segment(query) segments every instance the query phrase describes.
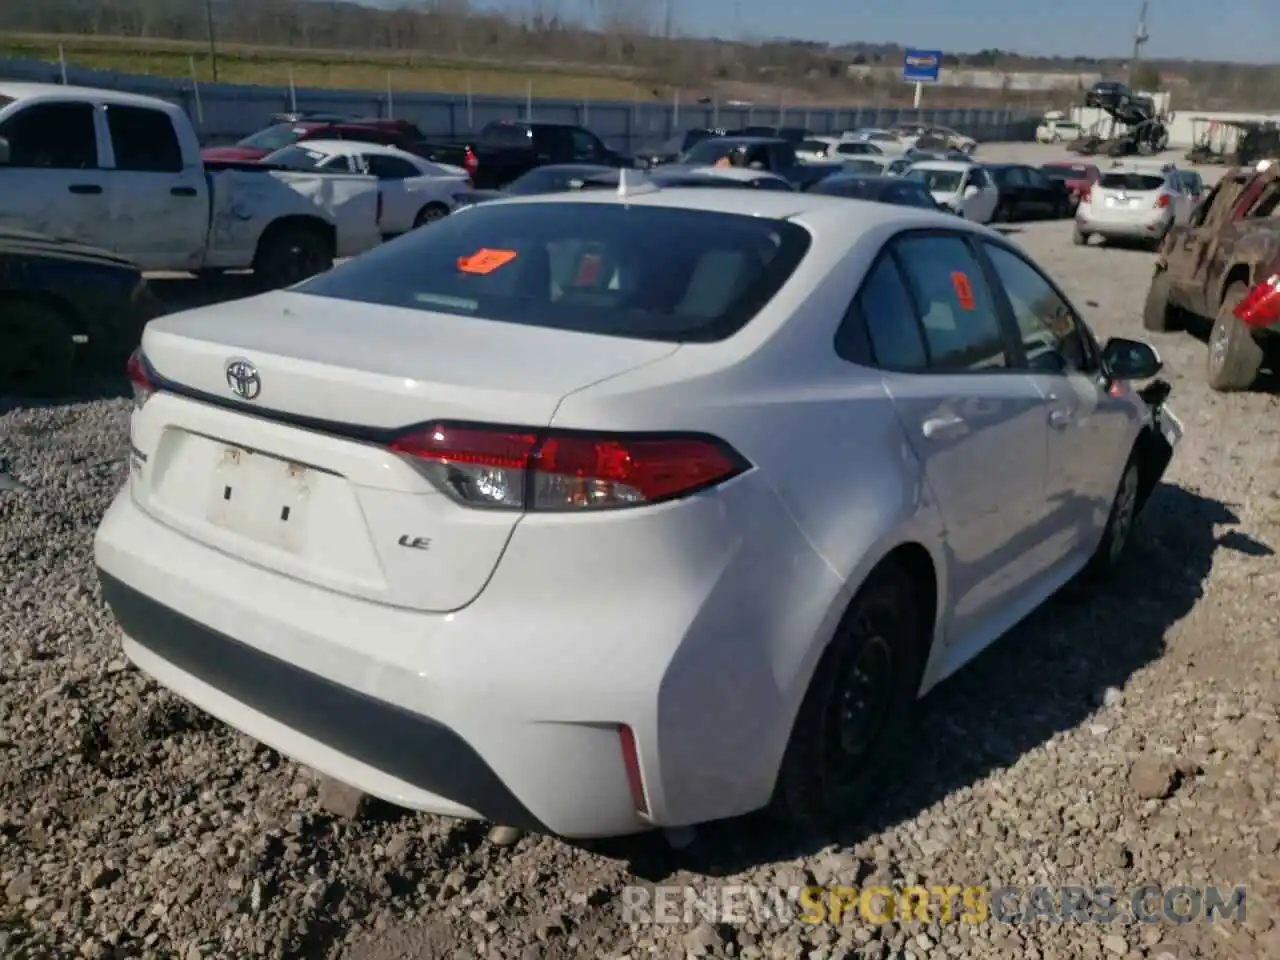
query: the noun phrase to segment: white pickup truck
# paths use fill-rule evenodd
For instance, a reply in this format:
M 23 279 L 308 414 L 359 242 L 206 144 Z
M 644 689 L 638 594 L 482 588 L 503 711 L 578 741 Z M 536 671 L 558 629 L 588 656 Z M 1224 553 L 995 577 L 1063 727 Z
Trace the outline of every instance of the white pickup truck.
M 112 91 L 47 84 L 0 82 L 0 224 L 104 248 L 129 259 L 144 270 L 208 273 L 252 267 L 264 287 L 284 287 L 330 267 L 335 258 L 353 256 L 378 244 L 379 191 L 375 178 L 351 174 L 287 171 L 255 164 L 203 162 L 194 126 L 180 107 L 163 100 Z

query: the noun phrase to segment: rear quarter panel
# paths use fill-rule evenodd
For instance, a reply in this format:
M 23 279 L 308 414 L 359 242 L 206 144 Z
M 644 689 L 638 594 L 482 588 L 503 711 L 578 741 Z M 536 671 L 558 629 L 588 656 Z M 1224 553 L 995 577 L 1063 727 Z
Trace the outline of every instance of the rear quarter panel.
M 207 266 L 240 268 L 250 266 L 261 235 L 273 222 L 289 216 L 309 216 L 334 226 L 337 233 L 337 257 L 353 256 L 381 243 L 377 223 L 378 186 L 375 178 L 354 174 L 310 173 L 266 169 L 259 171 L 231 169 L 210 172 L 209 179 L 212 201 L 211 225 Z

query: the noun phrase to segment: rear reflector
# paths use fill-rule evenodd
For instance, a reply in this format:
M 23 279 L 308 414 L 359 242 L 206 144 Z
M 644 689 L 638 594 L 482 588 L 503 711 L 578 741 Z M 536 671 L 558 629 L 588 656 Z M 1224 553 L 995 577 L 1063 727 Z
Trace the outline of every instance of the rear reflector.
M 648 505 L 686 496 L 724 482 L 749 468 L 749 464 L 728 445 L 712 437 L 684 434 L 609 434 L 499 427 L 461 423 L 437 423 L 395 439 L 388 447 L 418 463 L 434 486 L 460 504 L 479 508 L 548 511 L 621 508 Z
M 149 367 L 139 346 L 130 356 L 127 363 L 127 375 L 131 383 L 133 393 L 134 409 L 140 409 L 149 397 L 156 392 L 157 388 L 151 376 Z
M 637 744 L 632 730 L 628 726 L 620 725 L 618 730 L 623 761 L 634 806 L 642 814 L 649 815 L 649 810 L 639 761 Z
M 1280 274 L 1275 274 L 1255 285 L 1233 311 L 1235 316 L 1248 326 L 1255 328 L 1266 328 L 1280 322 Z

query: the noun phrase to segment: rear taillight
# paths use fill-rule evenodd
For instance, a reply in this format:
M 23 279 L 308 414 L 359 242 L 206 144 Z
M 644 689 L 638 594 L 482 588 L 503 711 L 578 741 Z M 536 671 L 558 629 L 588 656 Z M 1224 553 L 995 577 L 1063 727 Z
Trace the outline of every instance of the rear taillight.
M 132 385 L 134 410 L 140 409 L 149 397 L 156 392 L 157 386 L 151 375 L 148 365 L 139 346 L 130 356 L 127 363 L 127 375 Z
M 470 147 L 465 148 L 463 167 L 473 178 L 478 168 L 479 164 L 478 157 Z
M 1156 208 L 1167 208 L 1170 203 L 1170 197 L 1166 194 L 1160 194 L 1156 199 L 1155 204 Z
M 1080 202 L 1088 202 L 1091 200 L 1092 186 L 1085 186 L 1079 194 Z
M 392 451 L 414 459 L 434 486 L 460 504 L 479 508 L 545 511 L 624 508 L 647 505 L 683 497 L 723 482 L 745 471 L 750 465 L 726 444 L 708 436 L 680 434 L 602 434 L 447 423 L 438 423 L 395 439 L 389 446 Z
M 1234 315 L 1246 325 L 1256 328 L 1266 328 L 1280 322 L 1280 274 L 1275 274 L 1254 286 L 1244 298 L 1234 309 Z

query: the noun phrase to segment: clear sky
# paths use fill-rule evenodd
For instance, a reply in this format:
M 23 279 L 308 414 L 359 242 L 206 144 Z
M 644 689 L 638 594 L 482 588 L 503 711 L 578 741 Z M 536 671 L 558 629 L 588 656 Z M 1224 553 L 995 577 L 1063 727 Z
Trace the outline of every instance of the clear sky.
M 854 41 L 893 42 L 960 53 L 993 47 L 1031 54 L 1124 57 L 1130 53 L 1141 0 L 816 0 L 671 0 L 675 21 L 681 32 L 732 39 L 740 37 L 793 37 L 837 43 Z M 1280 0 L 1151 0 L 1147 25 L 1150 38 L 1144 54 L 1152 58 L 1187 58 L 1280 64 Z M 648 3 L 660 23 L 665 0 L 599 0 L 600 5 Z M 590 0 L 557 0 L 564 11 L 579 14 L 589 8 Z M 476 0 L 476 5 L 518 9 L 525 0 Z M 542 0 L 543 10 L 554 5 Z

